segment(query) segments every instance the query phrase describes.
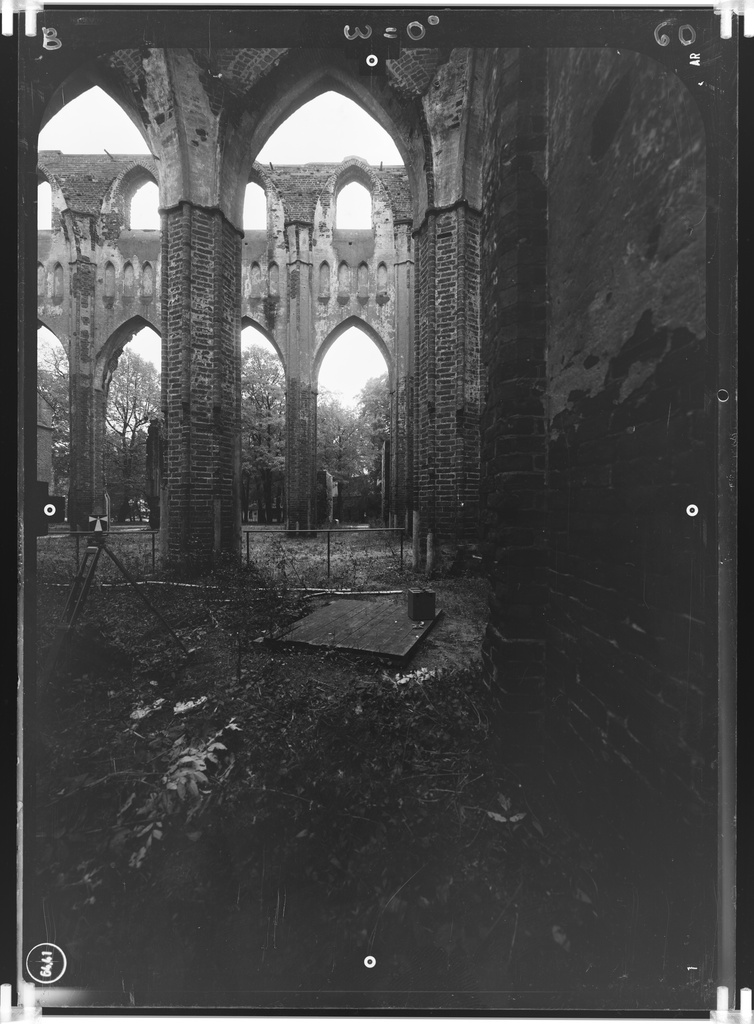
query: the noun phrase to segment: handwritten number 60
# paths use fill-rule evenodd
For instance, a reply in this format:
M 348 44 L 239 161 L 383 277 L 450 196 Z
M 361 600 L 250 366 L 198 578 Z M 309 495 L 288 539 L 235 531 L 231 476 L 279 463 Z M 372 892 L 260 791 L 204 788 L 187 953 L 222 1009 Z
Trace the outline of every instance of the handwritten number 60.
M 678 38 L 682 45 L 689 46 L 696 40 L 696 33 L 694 27 L 688 24 L 683 24 L 678 29 Z M 669 45 L 671 41 L 670 36 L 664 32 L 660 34 L 661 29 L 674 25 L 675 21 L 671 19 L 660 23 L 656 27 L 654 31 L 654 37 L 659 46 L 665 47 Z

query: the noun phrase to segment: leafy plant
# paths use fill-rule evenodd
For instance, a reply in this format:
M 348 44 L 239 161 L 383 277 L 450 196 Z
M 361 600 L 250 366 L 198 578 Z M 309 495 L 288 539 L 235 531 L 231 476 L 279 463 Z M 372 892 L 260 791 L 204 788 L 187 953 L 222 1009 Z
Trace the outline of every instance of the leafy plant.
M 164 832 L 163 822 L 176 818 L 187 824 L 202 814 L 214 789 L 209 773 L 220 768 L 222 756 L 227 761 L 223 772 L 215 783 L 229 771 L 235 758 L 220 738 L 226 731 L 241 731 L 241 726 L 232 718 L 228 724 L 205 739 L 188 743 L 184 733 L 173 742 L 166 767 L 159 784 L 151 789 L 133 813 L 136 819 L 124 825 L 124 816 L 137 801 L 136 791 L 132 792 L 118 812 L 118 821 L 121 825 L 114 842 L 116 847 L 131 846 L 133 840 L 139 840 L 129 859 L 129 867 L 140 868 L 154 840 L 162 840 Z

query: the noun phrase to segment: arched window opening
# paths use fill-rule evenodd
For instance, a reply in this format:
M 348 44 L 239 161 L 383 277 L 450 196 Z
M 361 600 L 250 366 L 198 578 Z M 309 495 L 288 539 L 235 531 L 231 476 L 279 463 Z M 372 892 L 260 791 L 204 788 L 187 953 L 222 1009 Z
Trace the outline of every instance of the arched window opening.
M 382 354 L 373 339 L 364 331 L 354 325 L 333 342 L 322 361 L 318 377 L 317 422 L 317 468 L 330 474 L 336 487 L 333 494 L 332 517 L 342 522 L 384 521 L 389 509 L 389 448 L 391 409 L 388 368 Z
M 242 401 L 241 482 L 242 522 L 266 524 L 282 522 L 284 518 L 284 497 L 286 388 L 284 368 L 275 348 L 266 336 L 253 325 L 248 325 L 242 330 L 241 339 L 242 350 L 241 381 Z
M 106 299 L 113 299 L 115 295 L 115 268 L 112 262 L 108 261 L 105 267 L 104 276 L 104 295 Z
M 267 231 L 267 199 L 264 191 L 257 183 L 251 182 L 246 186 L 243 212 L 243 231 Z
M 128 227 L 132 230 L 160 230 L 159 202 L 159 189 L 153 181 L 146 181 L 132 195 L 129 206 Z
M 37 265 L 37 296 L 39 301 L 44 300 L 46 288 L 46 273 L 43 264 L 39 263 Z
M 134 269 L 131 263 L 127 262 L 124 266 L 123 275 L 123 292 L 124 298 L 131 298 L 134 296 L 135 282 L 135 278 Z
M 37 478 L 48 483 L 49 494 L 63 496 L 67 493 L 69 485 L 70 432 L 69 421 L 69 367 L 67 354 L 63 345 L 56 335 L 46 327 L 40 326 L 37 332 Z
M 91 154 L 108 152 L 112 154 L 149 154 L 149 150 L 142 134 L 123 109 L 101 89 L 95 86 L 68 102 L 45 126 L 39 134 L 39 150 L 58 150 L 65 154 Z
M 252 324 L 248 324 L 242 329 L 241 338 L 242 352 L 246 351 L 250 346 L 255 346 L 279 358 L 275 347 L 265 334 Z
M 154 272 L 150 263 L 147 262 L 143 265 L 141 279 L 141 292 L 143 300 L 149 301 L 153 298 L 154 288 Z
M 64 273 L 61 263 L 56 263 L 53 274 L 53 301 L 58 304 L 63 302 L 64 288 Z
M 48 181 L 43 181 L 38 185 L 37 198 L 37 226 L 38 230 L 51 230 L 52 226 L 52 191 L 51 186 Z
M 159 419 L 161 402 L 161 338 L 151 327 L 144 326 L 121 348 L 116 349 L 106 369 L 105 385 L 107 389 L 104 454 L 104 473 L 111 504 L 111 515 L 117 523 L 149 521 L 151 526 L 156 526 L 159 501 L 159 481 L 158 470 L 152 459 L 148 459 L 147 443 L 150 424 Z
M 161 368 L 162 341 L 160 335 L 152 328 L 144 325 L 133 337 L 128 343 L 127 351 L 138 356 L 146 362 L 150 363 L 159 373 Z
M 370 193 L 361 183 L 353 181 L 344 186 L 338 193 L 336 203 L 336 217 L 335 226 L 339 229 L 362 230 L 372 229 L 372 198 Z
M 339 163 L 349 155 L 357 154 L 368 163 L 375 165 L 399 166 L 404 163 L 391 137 L 374 118 L 352 100 L 334 91 L 328 91 L 299 107 L 271 136 L 257 156 L 259 163 Z M 338 131 L 332 131 L 335 124 Z
M 319 297 L 323 299 L 328 299 L 330 295 L 330 269 L 329 264 L 325 261 L 323 261 L 320 267 L 319 274 Z
M 319 387 L 336 394 L 348 405 L 354 406 L 358 403 L 360 394 L 367 381 L 374 377 L 387 373 L 387 366 L 384 356 L 373 339 L 361 327 L 353 326 L 344 331 L 331 345 L 322 360 L 318 376 Z

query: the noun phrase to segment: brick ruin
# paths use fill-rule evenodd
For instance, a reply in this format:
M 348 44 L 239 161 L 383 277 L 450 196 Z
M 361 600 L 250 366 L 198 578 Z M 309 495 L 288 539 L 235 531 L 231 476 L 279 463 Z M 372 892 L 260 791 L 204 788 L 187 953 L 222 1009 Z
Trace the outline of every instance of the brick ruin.
M 403 167 L 379 169 L 354 156 L 337 165 L 313 165 L 266 168 L 254 163 L 249 179 L 263 187 L 267 200 L 267 229 L 230 233 L 215 244 L 212 222 L 192 213 L 189 228 L 193 264 L 222 257 L 228 246 L 240 248 L 239 310 L 241 327 L 254 324 L 274 345 L 286 372 L 288 423 L 286 466 L 288 523 L 292 529 L 310 530 L 316 526 L 316 399 L 318 370 L 331 344 L 349 327 L 357 326 L 373 339 L 386 360 L 392 391 L 392 436 L 396 439 L 392 464 L 390 524 L 409 526 L 411 482 L 406 451 L 409 418 L 407 370 L 411 356 L 411 214 L 408 181 Z M 129 223 L 130 199 L 144 181 L 158 181 L 155 160 L 137 156 L 77 156 L 40 152 L 39 175 L 54 185 L 52 229 L 39 232 L 37 284 L 38 320 L 56 333 L 77 367 L 72 369 L 72 436 L 71 525 L 85 524 L 90 510 L 102 511 L 103 485 L 100 455 L 103 432 L 107 387 L 125 343 L 146 324 L 161 334 L 164 312 L 177 318 L 190 307 L 185 290 L 165 291 L 165 266 L 177 236 L 155 230 L 132 230 Z M 163 415 L 167 428 L 180 422 L 192 393 L 213 391 L 212 416 L 227 419 L 230 466 L 235 466 L 234 390 L 223 391 L 210 357 L 219 308 L 210 302 L 191 310 L 190 334 L 195 363 L 192 382 L 178 385 L 185 354 L 168 363 Z M 179 553 L 189 536 L 199 537 L 201 524 L 214 526 L 207 550 L 224 546 L 214 539 L 219 522 L 235 522 L 234 507 L 222 504 L 234 491 L 237 468 L 220 506 L 202 505 L 196 499 L 217 468 L 211 455 L 205 471 L 195 473 L 184 497 L 169 461 L 162 501 L 168 517 L 167 550 Z M 337 192 L 354 180 L 371 193 L 373 230 L 346 230 L 335 227 Z M 90 245 L 95 300 L 84 308 L 76 304 L 69 239 L 83 235 Z M 233 373 L 239 358 L 234 334 L 223 355 Z M 83 338 L 96 337 L 90 358 L 82 363 Z M 209 347 L 202 360 L 198 355 L 201 337 Z M 190 271 L 182 285 L 194 290 Z
M 96 469 L 108 367 L 135 330 L 147 323 L 162 335 L 165 454 L 162 541 L 165 555 L 178 556 L 192 535 L 209 551 L 236 551 L 241 540 L 238 484 L 240 331 L 245 321 L 260 324 L 282 356 L 288 387 L 287 473 L 289 521 L 311 526 L 315 499 L 316 373 L 329 341 L 355 322 L 376 339 L 389 365 L 393 409 L 392 522 L 414 528 L 421 552 L 430 529 L 444 554 L 476 543 L 493 588 L 482 660 L 501 707 L 500 735 L 509 751 L 534 750 L 569 792 L 575 819 L 587 821 L 594 793 L 611 793 L 604 827 L 614 832 L 628 859 L 645 854 L 656 868 L 659 835 L 667 842 L 657 885 L 669 884 L 680 856 L 687 881 L 715 870 L 716 700 L 715 414 L 709 389 L 718 376 L 706 329 L 706 133 L 698 108 L 680 79 L 638 53 L 611 49 L 481 49 L 408 50 L 375 79 L 353 75 L 340 51 L 215 50 L 211 75 L 199 50 L 132 49 L 99 55 L 97 78 L 141 126 L 154 158 L 39 156 L 39 174 L 53 186 L 54 224 L 39 240 L 38 317 L 64 341 L 70 353 L 74 517 L 100 499 Z M 392 134 L 406 167 L 381 169 L 352 158 L 337 166 L 261 168 L 253 159 L 270 134 L 299 104 L 332 87 L 356 100 Z M 333 224 L 336 191 L 355 179 L 372 194 L 373 231 L 338 231 Z M 161 232 L 130 231 L 125 213 L 129 196 L 145 177 L 160 184 Z M 248 180 L 258 181 L 268 196 L 268 232 L 242 232 L 243 195 Z

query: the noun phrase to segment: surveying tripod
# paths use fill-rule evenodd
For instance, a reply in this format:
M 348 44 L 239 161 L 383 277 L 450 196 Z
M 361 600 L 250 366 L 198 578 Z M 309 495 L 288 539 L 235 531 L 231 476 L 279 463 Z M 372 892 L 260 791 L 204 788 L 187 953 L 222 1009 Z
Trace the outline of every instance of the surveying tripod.
M 140 589 L 136 581 L 120 560 L 106 544 L 105 535 L 95 533 L 89 541 L 67 600 L 61 619 L 56 628 L 56 634 L 39 677 L 40 684 L 46 683 L 50 677 L 66 642 L 85 605 L 99 560 L 103 552 L 107 555 L 144 603 L 165 627 L 184 653 L 189 653 L 186 647 L 158 609 L 154 606 Z

